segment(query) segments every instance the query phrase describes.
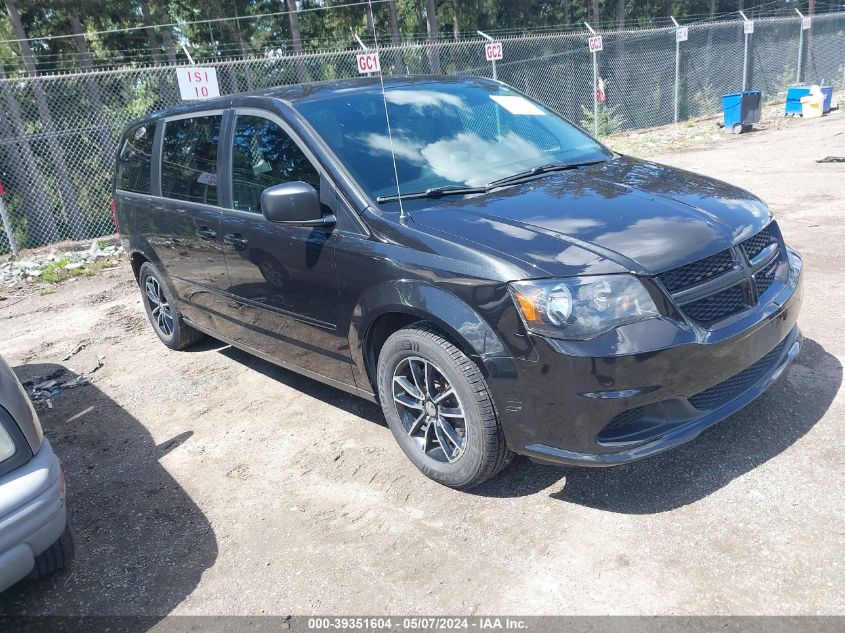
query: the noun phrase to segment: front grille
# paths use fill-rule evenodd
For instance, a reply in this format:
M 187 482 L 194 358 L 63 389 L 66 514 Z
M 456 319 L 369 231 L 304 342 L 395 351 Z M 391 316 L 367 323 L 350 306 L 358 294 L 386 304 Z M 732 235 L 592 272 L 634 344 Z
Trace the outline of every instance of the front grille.
M 702 324 L 708 325 L 737 313 L 748 307 L 745 298 L 741 285 L 737 285 L 686 305 L 682 308 L 689 318 Z
M 688 401 L 697 409 L 704 411 L 715 409 L 729 402 L 751 387 L 773 370 L 783 354 L 788 339 L 784 339 L 779 345 L 754 364 L 730 378 L 693 396 L 689 397 Z
M 761 262 L 750 263 L 770 245 L 779 243 L 779 234 L 774 221 L 759 232 L 736 246 L 680 267 L 659 274 L 657 278 L 664 287 L 676 300 L 682 312 L 691 320 L 707 328 L 724 319 L 750 308 L 773 284 L 776 280 L 782 253 L 776 251 L 771 262 L 764 258 L 765 265 L 760 270 Z M 706 283 L 712 288 L 703 296 L 696 289 Z
M 764 248 L 773 243 L 778 241 L 771 224 L 755 235 L 742 242 L 741 246 L 749 260 L 753 260 Z
M 734 261 L 731 250 L 728 249 L 705 258 L 666 272 L 658 276 L 659 280 L 670 293 L 682 290 L 716 277 L 733 267 Z
M 757 287 L 758 295 L 762 296 L 771 286 L 775 280 L 775 277 L 779 262 L 777 258 L 761 270 L 755 274 L 755 280 Z

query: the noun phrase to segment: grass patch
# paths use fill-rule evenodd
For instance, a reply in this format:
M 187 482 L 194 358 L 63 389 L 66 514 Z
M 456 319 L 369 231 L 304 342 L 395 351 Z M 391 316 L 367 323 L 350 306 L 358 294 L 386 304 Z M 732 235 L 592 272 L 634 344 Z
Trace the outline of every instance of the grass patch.
M 57 284 L 66 279 L 74 277 L 87 277 L 95 275 L 104 269 L 112 267 L 116 265 L 116 261 L 111 259 L 102 258 L 86 264 L 80 268 L 66 269 L 70 262 L 66 257 L 61 259 L 51 262 L 42 268 L 41 280 L 50 283 Z
M 65 257 L 47 264 L 42 270 L 41 279 L 50 283 L 59 283 L 65 276 L 66 271 L 65 269 L 69 262 L 69 260 Z

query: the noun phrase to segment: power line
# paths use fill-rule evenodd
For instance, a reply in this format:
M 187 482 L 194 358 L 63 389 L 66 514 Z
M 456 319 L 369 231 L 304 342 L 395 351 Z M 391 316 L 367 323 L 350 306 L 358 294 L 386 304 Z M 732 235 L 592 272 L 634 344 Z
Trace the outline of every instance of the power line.
M 67 34 L 0 40 L 0 43 L 15 43 L 74 38 L 80 35 L 87 36 L 128 32 L 166 27 L 179 27 L 198 24 L 208 24 L 222 22 L 228 22 L 236 20 L 248 20 L 284 16 L 293 13 L 299 14 L 362 6 L 366 6 L 369 3 L 365 0 L 361 2 L 354 2 L 337 5 L 318 7 L 304 7 L 295 11 L 282 11 L 234 17 L 212 18 L 202 20 L 184 21 L 121 28 L 87 32 L 80 34 Z M 372 0 L 372 4 L 383 4 L 390 0 Z

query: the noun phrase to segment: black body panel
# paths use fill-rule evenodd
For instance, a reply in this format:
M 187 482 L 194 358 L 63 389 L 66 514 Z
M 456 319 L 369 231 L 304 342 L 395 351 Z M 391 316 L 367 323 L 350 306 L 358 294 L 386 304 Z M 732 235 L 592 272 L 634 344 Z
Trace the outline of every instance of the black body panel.
M 197 103 L 147 118 L 146 122 L 214 110 L 225 112 L 221 137 L 218 205 L 193 204 L 161 198 L 159 168 L 153 167 L 151 195 L 115 191 L 116 215 L 130 254 L 158 265 L 191 323 L 225 341 L 369 399 L 375 399 L 373 333 L 392 315 L 432 322 L 482 367 L 511 450 L 545 461 L 607 465 L 644 457 L 689 439 L 759 395 L 779 375 L 801 346 L 796 324 L 801 298 L 800 277 L 792 274 L 785 242 L 765 205 L 750 193 L 712 179 L 620 155 L 604 163 L 549 175 L 479 195 L 434 200 L 404 215 L 385 211 L 365 194 L 296 109 L 297 102 L 323 98 L 339 91 L 378 90 L 378 78 L 289 87 Z M 320 173 L 320 201 L 338 224 L 316 228 L 279 225 L 233 208 L 230 177 L 232 128 L 236 110 L 258 111 L 280 120 Z M 586 341 L 550 339 L 527 332 L 508 289 L 508 281 L 627 273 L 637 274 L 655 300 L 661 317 L 622 326 Z M 778 348 L 778 357 L 736 396 L 713 410 L 699 411 L 688 400 L 740 374 Z M 431 82 L 429 77 L 384 79 L 387 85 Z M 161 153 L 160 122 L 154 152 Z M 437 78 L 439 82 L 481 80 Z

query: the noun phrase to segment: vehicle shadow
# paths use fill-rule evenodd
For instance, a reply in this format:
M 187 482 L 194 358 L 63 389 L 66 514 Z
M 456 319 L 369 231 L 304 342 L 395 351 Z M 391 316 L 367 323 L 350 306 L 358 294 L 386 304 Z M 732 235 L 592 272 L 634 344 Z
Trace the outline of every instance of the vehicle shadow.
M 0 616 L 86 615 L 146 615 L 124 630 L 145 631 L 180 604 L 198 586 L 203 572 L 215 562 L 219 548 L 211 525 L 197 505 L 161 464 L 159 460 L 191 437 L 192 431 L 183 432 L 157 445 L 143 425 L 96 387 L 90 384 L 68 389 L 52 399 L 52 408 L 37 406 L 45 433 L 61 461 L 67 484 L 67 504 L 75 541 L 75 559 L 68 569 L 34 582 L 22 581 L 0 595 Z M 63 370 L 62 381 L 76 376 L 58 364 L 29 364 L 14 368 L 22 383 Z
M 749 406 L 713 427 L 689 443 L 646 460 L 612 468 L 587 468 L 542 466 L 520 459 L 499 477 L 471 491 L 476 494 L 494 497 L 512 497 L 533 494 L 552 487 L 565 478 L 563 487 L 550 493 L 551 498 L 611 512 L 634 514 L 648 514 L 669 511 L 700 500 L 781 453 L 803 436 L 821 419 L 830 406 L 842 383 L 843 369 L 838 359 L 813 340 L 805 339 L 799 356 L 792 367 L 764 394 Z
M 327 403 L 346 412 L 382 426 L 387 426 L 382 413 L 380 406 L 356 396 L 303 375 L 276 365 L 237 348 L 228 346 L 217 349 L 220 353 L 249 368 L 286 385 L 309 396 Z

